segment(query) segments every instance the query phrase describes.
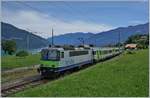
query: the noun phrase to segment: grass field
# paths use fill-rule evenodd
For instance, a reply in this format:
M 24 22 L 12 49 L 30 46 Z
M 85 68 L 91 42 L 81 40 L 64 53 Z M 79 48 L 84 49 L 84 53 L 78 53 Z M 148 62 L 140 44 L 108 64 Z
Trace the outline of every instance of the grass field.
M 5 56 L 1 58 L 1 68 L 4 69 L 9 69 L 13 68 L 20 67 L 28 66 L 38 64 L 40 63 L 40 55 L 38 54 L 33 54 L 35 55 L 30 55 L 26 57 L 20 58 L 22 57 L 10 56 Z
M 84 97 L 93 96 L 102 96 L 100 97 L 107 96 L 140 96 L 138 97 L 144 96 L 148 96 L 149 90 L 148 92 L 149 80 L 148 78 L 149 76 L 148 68 L 149 70 L 148 63 L 148 50 L 140 50 L 142 51 L 138 51 L 134 54 L 122 54 L 121 56 L 105 62 L 96 64 L 96 65 L 76 73 L 67 76 L 63 78 L 61 78 L 57 80 L 44 85 L 40 85 L 40 86 L 23 91 L 16 94 L 13 96 L 37 96 L 62 96 L 60 97 L 67 96 L 86 96 Z

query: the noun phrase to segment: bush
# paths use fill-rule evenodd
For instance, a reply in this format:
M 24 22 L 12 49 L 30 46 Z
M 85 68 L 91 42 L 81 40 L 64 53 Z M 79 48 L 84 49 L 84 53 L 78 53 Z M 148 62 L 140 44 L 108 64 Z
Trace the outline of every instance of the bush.
M 16 53 L 16 56 L 23 57 L 28 56 L 28 52 L 26 51 L 18 51 L 20 52 Z

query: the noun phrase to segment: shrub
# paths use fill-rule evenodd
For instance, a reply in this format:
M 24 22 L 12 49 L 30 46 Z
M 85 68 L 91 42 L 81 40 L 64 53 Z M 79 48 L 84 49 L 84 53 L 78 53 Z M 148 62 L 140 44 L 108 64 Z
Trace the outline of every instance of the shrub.
M 20 52 L 16 53 L 16 56 L 23 57 L 28 56 L 28 52 L 23 50 L 24 51 L 18 51 Z

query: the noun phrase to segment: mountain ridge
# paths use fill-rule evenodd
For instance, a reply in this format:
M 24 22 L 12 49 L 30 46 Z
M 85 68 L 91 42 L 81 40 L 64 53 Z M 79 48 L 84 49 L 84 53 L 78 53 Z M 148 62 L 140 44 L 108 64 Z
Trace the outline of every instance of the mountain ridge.
M 111 30 L 100 32 L 95 34 L 91 32 L 89 33 L 82 32 L 78 33 L 79 32 L 69 33 L 61 35 L 54 36 L 54 43 L 58 45 L 66 44 L 77 45 L 81 44 L 81 42 L 77 39 L 79 38 L 83 38 L 85 42 L 85 44 L 94 44 L 98 46 L 102 46 L 110 44 L 114 44 L 118 43 L 118 38 L 119 40 L 118 36 L 120 31 L 121 38 L 121 42 L 124 42 L 129 36 L 137 34 L 148 34 L 149 30 L 148 31 L 149 27 L 149 23 L 148 22 L 144 24 L 133 25 L 135 26 L 119 27 Z M 48 38 L 49 42 L 51 43 L 51 38 Z
M 11 24 L 3 22 L 1 22 L 1 36 L 2 40 L 8 40 L 12 39 L 16 41 L 17 45 L 17 48 L 22 49 L 27 49 L 27 38 L 29 35 L 29 40 L 30 44 L 29 45 L 29 49 L 34 49 L 44 47 L 48 45 L 48 41 L 45 39 L 37 35 L 31 33 L 25 30 L 19 28 Z
M 110 44 L 114 44 L 118 43 L 119 36 L 118 38 L 118 36 L 120 31 L 121 42 L 124 42 L 129 36 L 137 34 L 148 34 L 149 32 L 149 23 L 144 23 L 146 24 L 140 24 L 132 26 L 122 27 L 120 27 L 110 30 L 97 33 L 96 34 L 91 32 L 75 32 L 63 34 L 55 36 L 54 37 L 54 44 L 59 45 L 69 44 L 70 45 L 78 45 L 82 44 L 81 40 L 80 39 L 84 40 L 85 44 L 92 44 L 98 46 L 102 46 Z M 30 37 L 30 49 L 34 49 L 44 47 L 51 43 L 51 38 L 45 39 L 39 36 L 32 34 L 29 32 L 25 30 L 23 30 L 11 24 L 7 23 L 1 22 L 1 26 L 2 30 L 1 36 L 2 40 L 13 39 L 15 39 L 17 43 L 17 46 L 20 48 L 26 49 L 27 47 L 27 42 L 26 42 L 28 34 Z

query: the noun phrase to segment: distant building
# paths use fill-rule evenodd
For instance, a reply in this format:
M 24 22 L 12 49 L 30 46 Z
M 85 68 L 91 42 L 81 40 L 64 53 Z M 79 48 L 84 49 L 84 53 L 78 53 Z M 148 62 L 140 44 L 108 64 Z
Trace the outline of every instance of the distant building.
M 126 44 L 125 47 L 125 49 L 137 49 L 137 44 Z

